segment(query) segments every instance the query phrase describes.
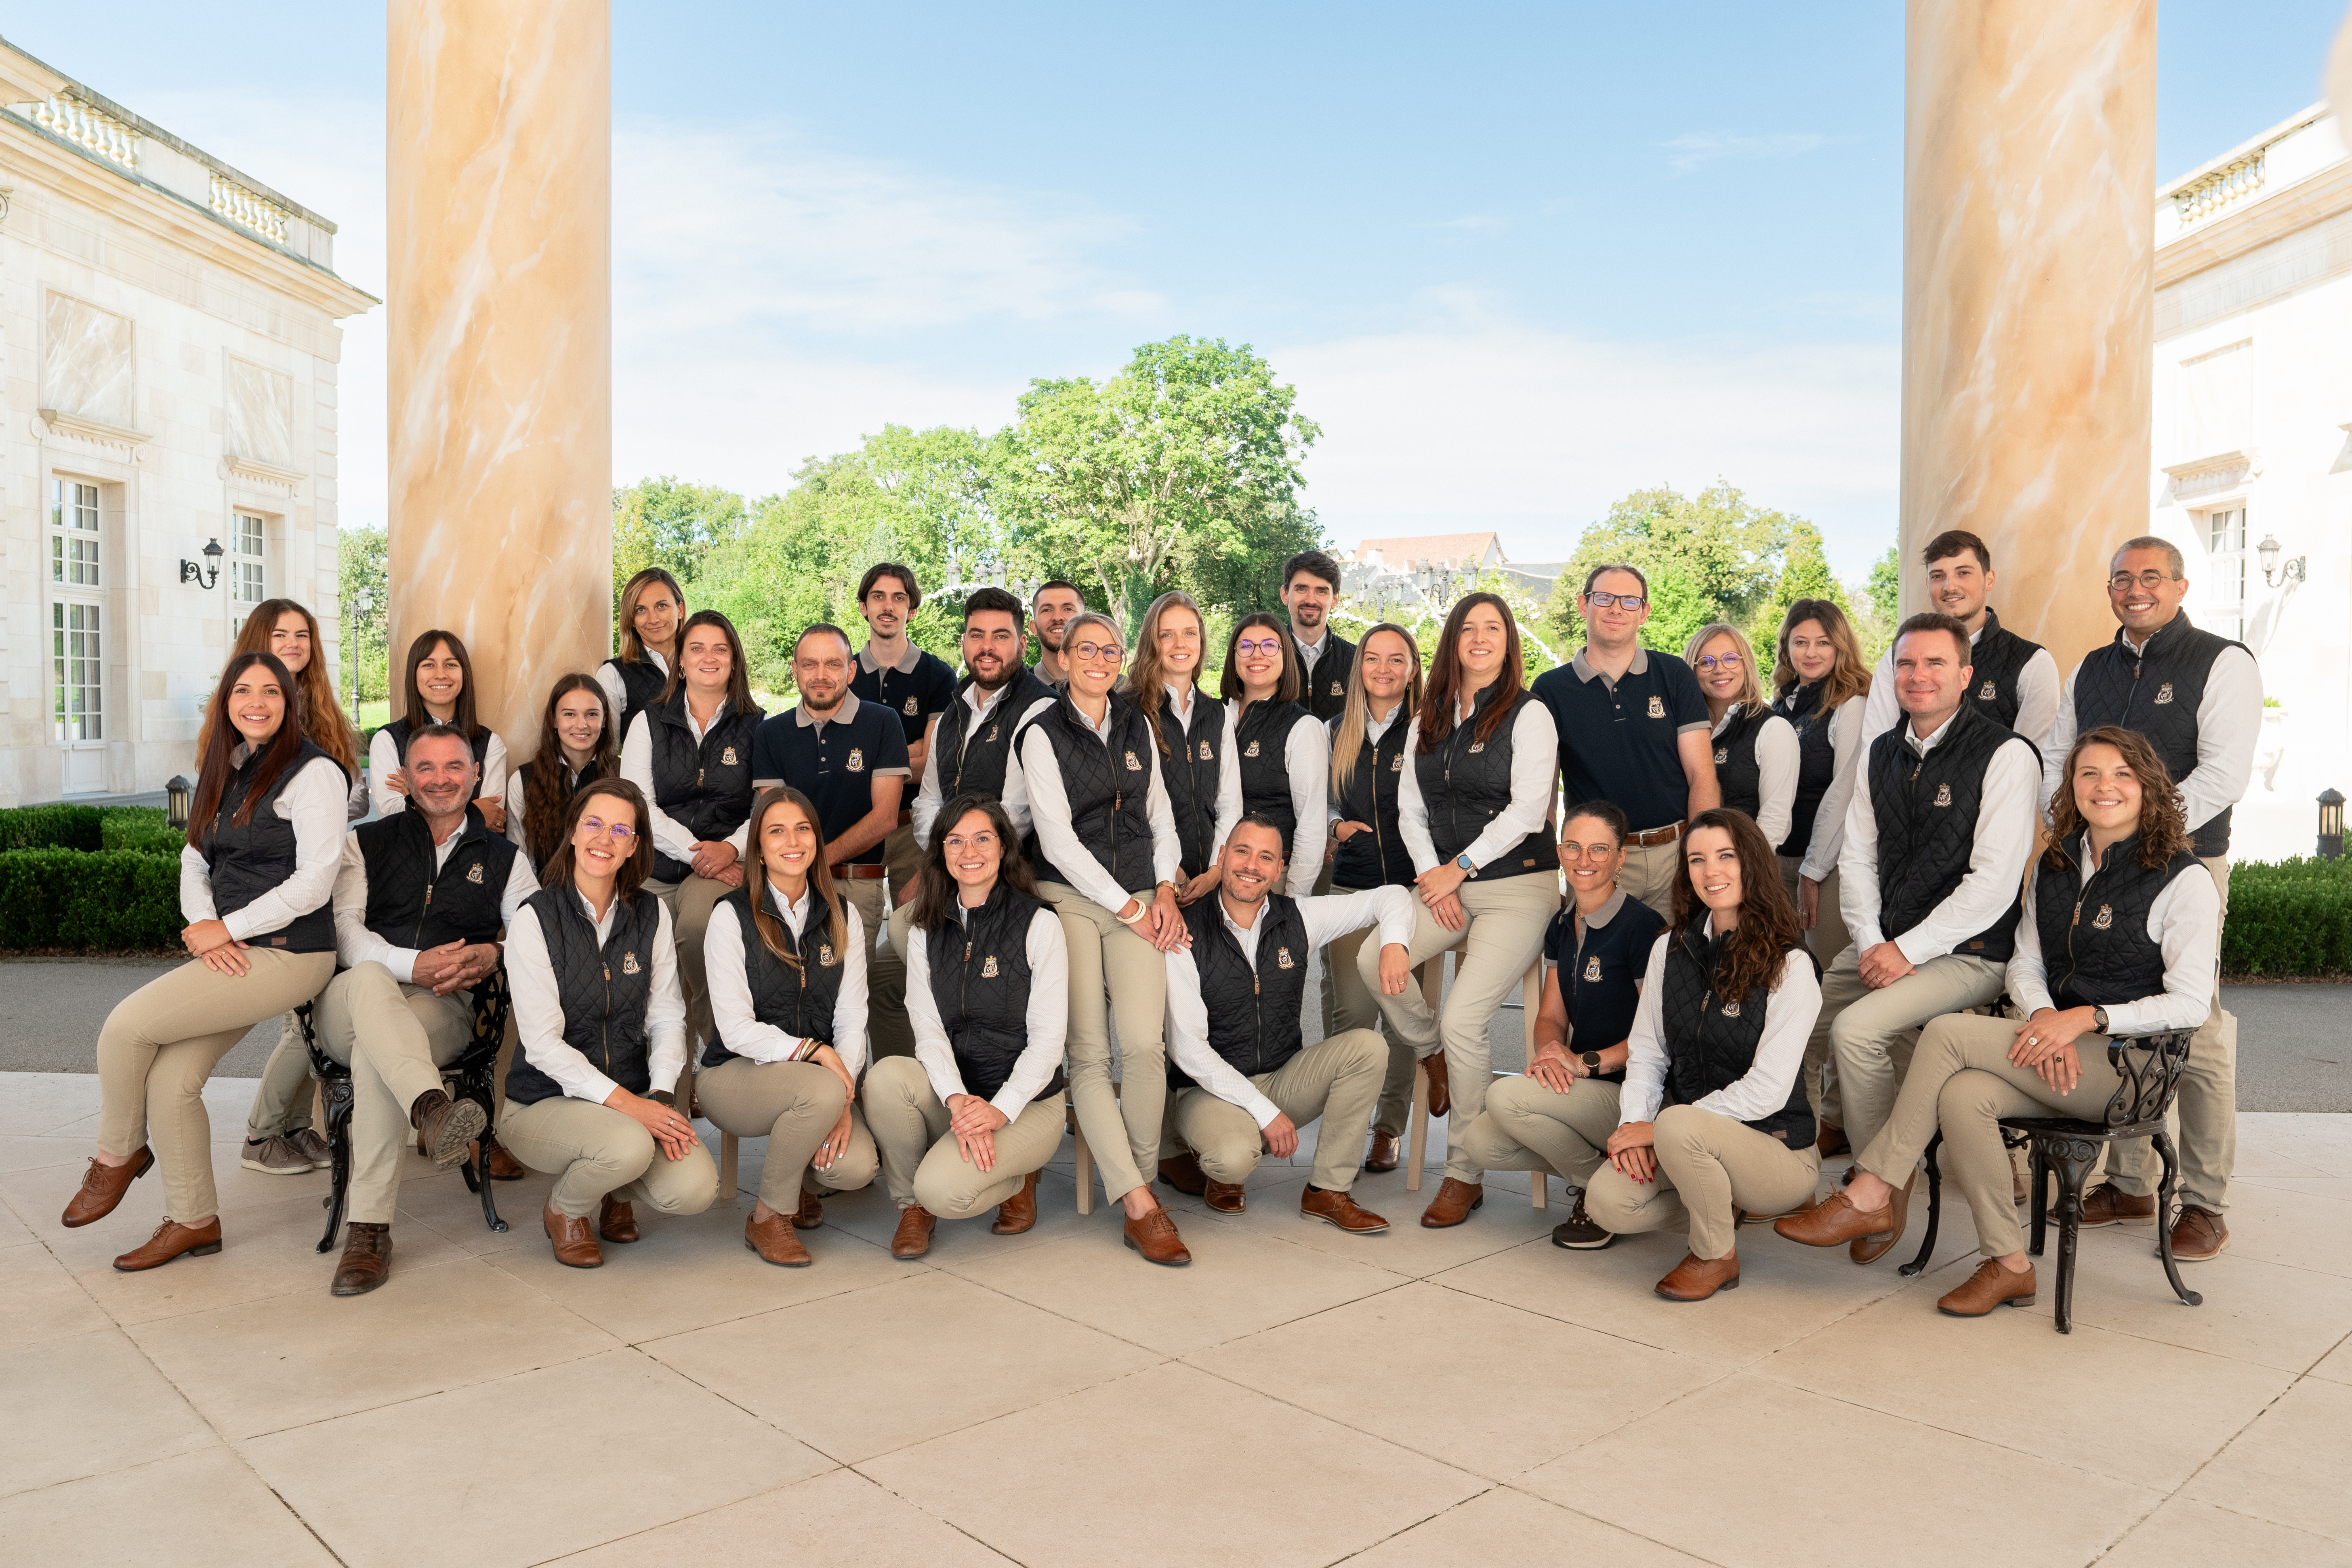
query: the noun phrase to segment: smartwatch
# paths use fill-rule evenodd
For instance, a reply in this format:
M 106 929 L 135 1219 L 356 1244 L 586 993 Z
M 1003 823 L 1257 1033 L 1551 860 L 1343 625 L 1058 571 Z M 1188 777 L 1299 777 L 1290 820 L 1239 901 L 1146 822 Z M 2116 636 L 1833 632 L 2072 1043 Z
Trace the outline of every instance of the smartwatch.
M 1580 1059 L 1587 1071 L 1588 1075 L 1597 1076 L 1600 1070 L 1600 1053 L 1592 1051 L 1586 1051 L 1580 1054 Z
M 1454 864 L 1470 877 L 1475 877 L 1477 870 L 1476 865 L 1465 852 L 1455 857 Z

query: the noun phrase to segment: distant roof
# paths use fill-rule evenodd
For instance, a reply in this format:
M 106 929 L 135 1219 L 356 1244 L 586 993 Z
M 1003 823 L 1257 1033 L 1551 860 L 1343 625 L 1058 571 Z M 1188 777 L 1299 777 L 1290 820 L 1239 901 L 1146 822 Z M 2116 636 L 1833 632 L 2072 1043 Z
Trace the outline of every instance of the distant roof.
M 1393 565 L 1413 563 L 1423 560 L 1451 564 L 1465 560 L 1484 560 L 1491 552 L 1499 559 L 1502 554 L 1497 533 L 1489 531 L 1361 540 L 1354 559 L 1361 562 L 1370 551 L 1379 551 L 1384 563 Z

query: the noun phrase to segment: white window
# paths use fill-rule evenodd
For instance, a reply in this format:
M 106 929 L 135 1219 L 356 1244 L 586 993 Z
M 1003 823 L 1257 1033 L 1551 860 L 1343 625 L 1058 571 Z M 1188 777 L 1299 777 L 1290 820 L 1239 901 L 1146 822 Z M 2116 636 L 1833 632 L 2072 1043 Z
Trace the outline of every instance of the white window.
M 2208 604 L 2212 621 L 2209 629 L 2235 639 L 2243 636 L 2246 597 L 2246 510 L 2241 508 L 2215 510 L 2206 514 L 2207 579 L 2210 584 Z
M 228 567 L 230 574 L 231 635 L 234 638 L 253 609 L 266 599 L 266 524 L 261 517 L 239 512 L 234 515 Z
M 97 604 L 59 599 L 52 604 L 52 692 L 54 740 L 60 744 L 73 745 L 103 741 L 103 666 L 101 638 L 101 607 Z
M 97 589 L 103 586 L 98 486 L 77 480 L 53 478 L 50 482 L 48 532 L 51 584 L 68 589 Z

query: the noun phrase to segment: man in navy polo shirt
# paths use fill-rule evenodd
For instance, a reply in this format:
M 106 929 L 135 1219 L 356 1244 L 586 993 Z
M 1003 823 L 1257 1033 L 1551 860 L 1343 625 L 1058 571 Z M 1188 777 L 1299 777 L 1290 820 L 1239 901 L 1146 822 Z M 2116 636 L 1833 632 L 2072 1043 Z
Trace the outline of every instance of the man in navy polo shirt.
M 957 680 L 950 665 L 912 643 L 906 633 L 911 617 L 922 602 L 922 593 L 910 567 L 886 561 L 868 569 L 860 582 L 858 607 L 869 628 L 869 641 L 857 656 L 848 689 L 863 703 L 871 704 L 899 719 L 912 776 L 919 779 L 924 771 L 928 726 L 933 717 L 950 707 Z M 881 855 L 896 903 L 910 899 L 922 856 L 911 828 L 912 790 L 904 798 Z
M 857 909 L 865 930 L 877 936 L 887 929 L 883 845 L 899 820 L 901 800 L 911 772 L 903 727 L 897 717 L 874 702 L 863 701 L 850 689 L 854 655 L 847 633 L 827 623 L 806 628 L 795 647 L 793 666 L 800 705 L 763 721 L 753 740 L 752 771 L 755 788 L 788 785 L 806 795 L 816 807 L 833 877 L 844 900 Z M 869 961 L 869 1035 L 875 1055 L 912 1055 L 913 1037 L 904 1007 L 904 970 L 896 952 L 884 946 Z
M 1590 572 L 1578 602 L 1589 639 L 1570 662 L 1538 677 L 1531 691 L 1549 708 L 1558 731 L 1561 775 L 1568 806 L 1598 798 L 1617 805 L 1633 826 L 1618 885 L 1670 921 L 1685 822 L 1718 804 L 1707 703 L 1690 668 L 1675 656 L 1642 647 L 1638 633 L 1651 614 L 1646 577 L 1631 564 L 1603 564 Z

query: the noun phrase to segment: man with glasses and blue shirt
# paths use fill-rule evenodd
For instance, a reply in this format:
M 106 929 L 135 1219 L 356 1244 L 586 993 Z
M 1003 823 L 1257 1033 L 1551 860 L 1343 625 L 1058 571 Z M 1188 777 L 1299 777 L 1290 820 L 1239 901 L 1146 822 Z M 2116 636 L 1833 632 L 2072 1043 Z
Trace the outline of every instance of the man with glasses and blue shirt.
M 1587 641 L 1571 660 L 1537 679 L 1531 691 L 1551 712 L 1559 736 L 1559 766 L 1568 806 L 1596 799 L 1610 801 L 1625 814 L 1632 826 L 1619 887 L 1670 921 L 1685 823 L 1721 802 L 1713 763 L 1710 711 L 1695 675 L 1682 658 L 1641 646 L 1638 633 L 1651 615 L 1646 577 L 1631 564 L 1596 566 L 1588 575 L 1577 603 L 1587 627 Z

